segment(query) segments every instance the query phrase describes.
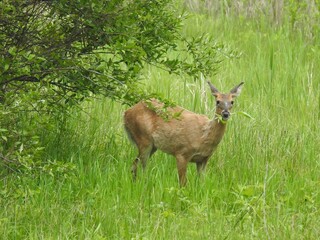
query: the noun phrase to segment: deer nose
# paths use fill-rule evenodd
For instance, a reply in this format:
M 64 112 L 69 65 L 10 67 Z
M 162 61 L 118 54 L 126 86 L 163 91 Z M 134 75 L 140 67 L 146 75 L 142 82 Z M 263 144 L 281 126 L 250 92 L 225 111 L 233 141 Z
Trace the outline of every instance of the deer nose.
M 221 115 L 222 115 L 223 120 L 228 120 L 229 116 L 230 118 L 230 113 L 227 111 L 223 111 Z

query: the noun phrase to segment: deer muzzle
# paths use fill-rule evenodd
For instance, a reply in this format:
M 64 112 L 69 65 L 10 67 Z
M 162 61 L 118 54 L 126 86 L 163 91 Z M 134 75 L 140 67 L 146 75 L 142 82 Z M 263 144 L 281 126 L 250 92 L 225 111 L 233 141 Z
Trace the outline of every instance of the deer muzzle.
M 224 121 L 228 120 L 230 116 L 230 112 L 226 110 L 223 110 L 221 113 L 222 118 Z

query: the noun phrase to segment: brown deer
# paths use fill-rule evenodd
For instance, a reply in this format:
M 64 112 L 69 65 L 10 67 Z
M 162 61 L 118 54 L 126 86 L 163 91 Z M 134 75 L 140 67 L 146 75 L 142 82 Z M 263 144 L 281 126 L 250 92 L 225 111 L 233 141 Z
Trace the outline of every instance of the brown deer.
M 141 101 L 129 109 L 124 114 L 124 125 L 129 137 L 136 145 L 139 153 L 132 166 L 133 179 L 136 180 L 138 162 L 141 161 L 143 168 L 145 168 L 147 160 L 157 149 L 176 157 L 180 186 L 186 185 L 186 172 L 188 162 L 194 162 L 197 166 L 197 170 L 199 174 L 205 169 L 208 160 L 216 149 L 222 138 L 226 129 L 226 123 L 230 116 L 230 111 L 234 103 L 234 99 L 240 94 L 243 82 L 235 87 L 227 94 L 222 94 L 208 81 L 212 93 L 216 100 L 216 108 L 214 120 L 211 120 L 206 116 L 197 114 L 178 106 L 172 107 L 168 107 L 164 113 L 173 115 L 170 119 L 166 119 L 158 113 L 157 109 L 161 110 L 164 104 L 155 99 L 148 101 Z

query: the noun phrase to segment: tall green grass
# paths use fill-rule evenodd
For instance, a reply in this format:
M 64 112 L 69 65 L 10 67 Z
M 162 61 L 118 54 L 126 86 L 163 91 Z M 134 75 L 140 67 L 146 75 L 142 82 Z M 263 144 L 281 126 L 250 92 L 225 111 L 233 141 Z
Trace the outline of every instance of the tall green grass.
M 130 168 L 137 151 L 128 141 L 122 127 L 122 117 L 125 107 L 105 99 L 96 99 L 85 104 L 83 112 L 74 111 L 64 130 L 48 134 L 49 141 L 47 153 L 52 161 L 67 161 L 73 164 L 70 168 L 60 169 L 61 175 L 49 176 L 45 175 L 38 179 L 22 178 L 16 182 L 17 189 L 10 189 L 10 183 L 4 184 L 1 194 L 0 231 L 3 239 L 317 239 L 320 234 L 319 220 L 320 192 L 320 158 L 319 141 L 320 112 L 319 45 L 308 42 L 300 32 L 292 33 L 284 27 L 272 28 L 265 23 L 234 19 L 213 19 L 203 16 L 197 16 L 186 22 L 183 31 L 191 36 L 206 32 L 236 50 L 242 57 L 235 59 L 225 59 L 218 74 L 210 79 L 222 92 L 227 91 L 241 81 L 246 81 L 243 91 L 236 104 L 233 112 L 244 111 L 250 114 L 255 120 L 246 118 L 239 114 L 234 114 L 230 122 L 225 137 L 209 162 L 205 176 L 199 180 L 194 164 L 188 167 L 188 186 L 182 189 L 178 187 L 177 172 L 174 158 L 159 152 L 152 157 L 145 172 L 139 169 L 137 182 L 131 182 Z M 189 110 L 213 116 L 214 102 L 203 79 L 194 81 L 184 76 L 169 75 L 156 68 L 151 67 L 146 70 L 145 88 L 151 92 L 157 91 Z

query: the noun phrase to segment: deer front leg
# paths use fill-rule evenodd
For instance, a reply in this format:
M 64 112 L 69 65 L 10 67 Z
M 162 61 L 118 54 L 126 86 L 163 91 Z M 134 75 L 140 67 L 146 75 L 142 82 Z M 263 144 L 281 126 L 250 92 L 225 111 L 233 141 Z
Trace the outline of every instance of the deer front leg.
M 177 155 L 176 157 L 177 163 L 177 167 L 179 179 L 180 186 L 183 187 L 185 186 L 187 181 L 186 177 L 187 165 L 188 161 L 182 156 L 181 155 Z

